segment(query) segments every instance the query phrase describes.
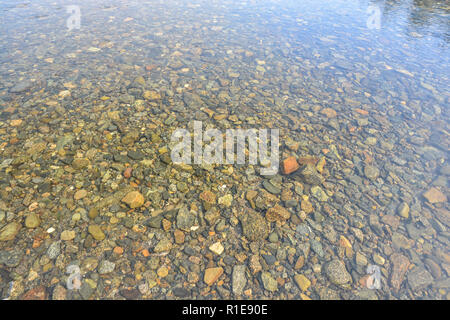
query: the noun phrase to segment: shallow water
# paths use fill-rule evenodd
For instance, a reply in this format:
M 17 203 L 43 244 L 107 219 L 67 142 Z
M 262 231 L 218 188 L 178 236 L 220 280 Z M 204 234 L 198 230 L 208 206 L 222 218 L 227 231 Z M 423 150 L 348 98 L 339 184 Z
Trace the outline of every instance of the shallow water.
M 12 280 L 12 298 L 27 298 L 37 294 L 48 299 L 64 298 L 171 299 L 178 297 L 270 299 L 448 299 L 450 279 L 448 188 L 449 114 L 449 4 L 444 1 L 170 1 L 78 1 L 79 17 L 67 11 L 70 1 L 52 1 L 3 1 L 0 5 L 0 182 L 1 186 L 0 227 L 0 291 L 5 298 Z M 170 161 L 171 135 L 178 128 L 192 128 L 193 120 L 202 121 L 205 128 L 280 129 L 280 160 L 296 155 L 298 163 L 315 168 L 311 178 L 301 168 L 294 173 L 261 177 L 258 165 L 204 165 L 176 166 Z M 71 264 L 81 265 L 82 289 L 70 291 L 65 270 Z M 379 268 L 381 287 L 375 290 L 367 284 L 367 266 Z M 139 190 L 144 202 L 132 209 L 124 198 L 130 190 Z M 217 252 L 216 242 L 223 246 L 223 252 Z M 99 266 L 91 261 L 99 255 Z M 250 230 L 263 230 L 257 236 Z

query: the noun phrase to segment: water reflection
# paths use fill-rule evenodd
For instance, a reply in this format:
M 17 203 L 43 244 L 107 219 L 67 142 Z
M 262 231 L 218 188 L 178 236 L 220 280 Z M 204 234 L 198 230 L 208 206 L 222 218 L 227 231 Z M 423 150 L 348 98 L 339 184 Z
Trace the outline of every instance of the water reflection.
M 5 1 L 0 2 L 0 240 L 0 275 L 13 273 L 19 287 L 11 292 L 14 299 L 40 284 L 54 288 L 65 298 L 63 271 L 72 260 L 80 261 L 93 275 L 81 293 L 66 293 L 89 297 L 137 297 L 161 299 L 176 296 L 219 298 L 332 298 L 409 299 L 421 297 L 448 299 L 449 260 L 448 151 L 450 147 L 449 106 L 448 1 L 317 1 L 313 0 L 211 1 L 82 1 L 80 29 L 67 30 L 69 1 Z M 282 160 L 295 158 L 302 166 L 296 174 L 262 177 L 253 166 L 174 166 L 169 156 L 171 132 L 188 126 L 194 119 L 211 128 L 280 128 Z M 381 290 L 371 290 L 365 282 L 373 264 L 381 271 Z M 379 28 L 371 28 L 369 21 L 377 11 L 368 7 L 380 9 Z M 247 280 L 239 291 L 230 277 Z M 131 189 L 139 191 L 144 199 L 127 195 Z M 0 280 L 0 294 L 10 289 Z M 131 206 L 124 198 L 139 200 Z M 98 291 L 88 290 L 93 282 Z

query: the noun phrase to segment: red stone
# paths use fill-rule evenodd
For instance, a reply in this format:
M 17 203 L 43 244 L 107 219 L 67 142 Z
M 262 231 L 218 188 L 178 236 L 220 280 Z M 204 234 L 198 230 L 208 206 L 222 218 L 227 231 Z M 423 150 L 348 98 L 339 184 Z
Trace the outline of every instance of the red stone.
M 287 158 L 282 161 L 282 170 L 284 174 L 289 174 L 299 169 L 299 165 L 297 162 L 296 158 L 293 156 Z

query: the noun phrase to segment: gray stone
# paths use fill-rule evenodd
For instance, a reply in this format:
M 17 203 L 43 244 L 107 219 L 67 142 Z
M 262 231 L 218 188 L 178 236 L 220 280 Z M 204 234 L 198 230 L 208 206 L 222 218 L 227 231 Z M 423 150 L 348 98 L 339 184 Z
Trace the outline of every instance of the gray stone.
M 244 288 L 247 282 L 246 276 L 245 273 L 246 268 L 245 265 L 237 265 L 233 267 L 232 280 L 232 290 L 235 295 L 242 295 L 243 291 Z
M 60 254 L 60 241 L 58 241 L 53 243 L 49 246 L 49 247 L 47 251 L 47 256 L 51 259 L 56 259 Z
M 352 281 L 351 275 L 347 272 L 345 265 L 342 261 L 338 260 L 333 260 L 327 264 L 325 268 L 325 270 L 326 274 L 331 282 L 336 285 L 343 285 L 349 283 L 353 282 Z
M 379 176 L 379 169 L 373 166 L 369 165 L 367 165 L 366 167 L 365 165 L 364 172 L 365 176 L 369 179 L 374 180 Z
M 269 291 L 273 292 L 277 290 L 278 288 L 278 284 L 277 282 L 272 276 L 269 272 L 262 272 L 261 275 L 261 279 L 263 283 L 264 288 Z
M 190 231 L 190 228 L 194 225 L 195 221 L 195 216 L 187 209 L 188 208 L 184 206 L 178 211 L 177 218 L 177 224 L 178 228 Z
M 408 273 L 407 277 L 408 283 L 412 290 L 414 291 L 426 288 L 428 286 L 433 283 L 433 278 L 432 276 L 425 268 L 421 267 L 416 267 Z
M 253 241 L 263 240 L 263 239 L 267 238 L 269 231 L 266 221 L 260 214 L 250 209 L 247 209 L 245 214 L 244 212 L 240 217 L 240 219 L 242 226 L 244 235 L 248 240 Z
M 85 281 L 84 280 L 80 288 L 79 292 L 83 299 L 87 300 L 88 299 L 91 297 L 94 291 L 94 289 Z
M 113 271 L 115 267 L 115 263 L 111 262 L 107 260 L 102 260 L 100 263 L 98 270 L 99 274 L 105 274 L 109 273 Z
M 21 250 L 13 250 L 9 251 L 3 250 L 5 251 L 0 251 L 0 264 L 4 264 L 6 267 L 13 268 L 18 266 L 23 256 L 23 251 Z
M 16 84 L 11 88 L 10 87 L 9 92 L 14 93 L 20 93 L 28 90 L 33 86 L 33 82 L 32 82 L 29 80 L 24 80 Z

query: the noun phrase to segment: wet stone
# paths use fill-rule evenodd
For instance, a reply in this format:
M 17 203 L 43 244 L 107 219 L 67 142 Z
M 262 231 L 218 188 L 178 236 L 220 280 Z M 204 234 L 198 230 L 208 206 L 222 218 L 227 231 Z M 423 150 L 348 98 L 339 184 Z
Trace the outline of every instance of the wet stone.
M 272 276 L 269 272 L 262 272 L 261 274 L 261 278 L 264 288 L 269 291 L 274 292 L 278 290 L 278 284 L 277 282 Z
M 3 250 L 4 251 L 0 251 L 0 264 L 2 264 L 6 266 L 6 267 L 13 268 L 18 266 L 24 254 L 19 250 L 13 250 L 9 251 Z
M 324 179 L 322 175 L 319 174 L 313 165 L 308 164 L 303 166 L 297 171 L 302 181 L 308 184 L 313 186 L 317 186 L 323 183 Z
M 380 173 L 378 168 L 370 165 L 366 165 L 364 169 L 364 173 L 367 178 L 371 180 L 375 180 L 379 175 Z
M 99 274 L 107 274 L 113 272 L 115 268 L 115 263 L 111 262 L 107 260 L 102 260 L 99 265 L 98 270 Z
M 343 262 L 338 260 L 333 260 L 327 264 L 325 268 L 326 275 L 327 275 L 330 281 L 334 284 L 339 285 L 343 285 L 352 282 L 352 280 L 351 276 L 348 272 Z
M 0 229 L 0 241 L 6 241 L 13 240 L 16 236 L 21 228 L 21 226 L 19 223 L 15 222 L 12 222 Z
M 244 289 L 247 282 L 246 276 L 245 273 L 246 268 L 245 265 L 237 265 L 233 267 L 232 280 L 232 289 L 234 294 L 238 296 L 242 295 Z
M 256 241 L 265 239 L 268 235 L 269 231 L 266 221 L 261 215 L 251 209 L 247 209 L 245 213 L 240 216 L 240 220 L 242 225 L 243 233 L 246 238 L 251 241 Z
M 433 278 L 429 272 L 425 269 L 420 267 L 415 267 L 414 269 L 409 272 L 407 277 L 409 286 L 410 286 L 413 291 L 415 291 L 426 288 L 428 286 L 433 283 Z
M 29 80 L 25 80 L 16 84 L 8 90 L 10 91 L 8 92 L 15 93 L 21 93 L 27 91 L 32 88 L 33 84 L 34 83 Z
M 25 226 L 30 229 L 37 228 L 40 224 L 40 219 L 38 215 L 34 213 L 32 213 L 28 215 L 25 220 Z

